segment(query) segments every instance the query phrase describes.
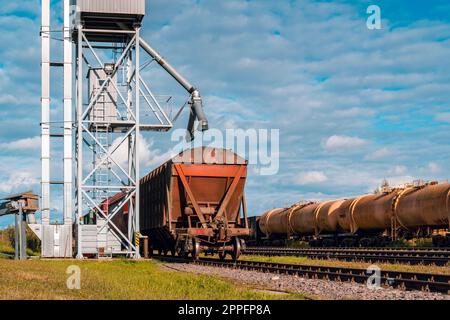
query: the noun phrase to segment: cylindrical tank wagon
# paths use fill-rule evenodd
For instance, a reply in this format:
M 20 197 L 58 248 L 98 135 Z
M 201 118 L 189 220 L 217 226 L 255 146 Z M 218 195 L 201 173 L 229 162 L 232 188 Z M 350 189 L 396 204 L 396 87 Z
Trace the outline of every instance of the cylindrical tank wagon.
M 375 194 L 365 195 L 351 199 L 327 201 L 319 203 L 297 204 L 289 208 L 280 208 L 264 213 L 259 220 L 259 228 L 266 237 L 273 237 L 280 239 L 284 234 L 285 238 L 292 236 L 310 240 L 315 245 L 321 242 L 316 239 L 323 240 L 322 245 L 355 245 L 358 240 L 361 245 L 380 245 L 388 238 L 392 240 L 399 237 L 410 238 L 430 235 L 435 230 L 449 228 L 450 204 L 450 183 L 430 183 L 424 185 L 393 189 Z M 436 237 L 443 244 L 450 241 L 448 236 L 443 238 Z
M 393 215 L 393 202 L 397 196 L 397 192 L 395 191 L 371 195 L 366 195 L 356 198 L 351 205 L 348 213 L 351 223 L 351 232 L 356 233 L 360 230 L 366 232 L 366 233 L 377 232 L 390 228 Z
M 217 253 L 223 259 L 228 253 L 234 259 L 238 259 L 245 244 L 242 238 L 250 234 L 247 217 L 244 188 L 247 174 L 247 161 L 231 151 L 224 149 L 204 147 L 186 150 L 168 161 L 144 177 L 140 181 L 140 233 L 148 237 L 151 248 L 165 254 L 170 253 L 184 256 L 190 254 L 196 259 L 200 253 L 213 254 Z M 116 215 L 113 220 L 127 232 L 127 222 L 126 211 Z M 111 199 L 117 202 L 118 194 Z
M 423 227 L 434 226 L 445 227 L 449 225 L 450 205 L 450 183 L 444 183 L 442 184 L 435 184 L 420 188 L 408 188 L 400 193 L 396 202 L 394 210 L 398 224 L 403 227 L 412 230 Z

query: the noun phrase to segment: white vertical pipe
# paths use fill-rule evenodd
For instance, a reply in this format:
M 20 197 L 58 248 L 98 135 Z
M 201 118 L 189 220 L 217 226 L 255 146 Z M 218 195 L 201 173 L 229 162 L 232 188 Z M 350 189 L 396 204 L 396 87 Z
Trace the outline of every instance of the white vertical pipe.
M 64 30 L 63 28 L 64 36 L 64 225 L 72 225 L 72 160 L 73 162 L 72 155 L 72 45 L 70 31 L 70 0 L 64 0 Z
M 76 27 L 78 28 L 77 53 L 77 107 L 76 111 L 77 113 L 77 259 L 83 259 L 82 248 L 82 227 L 81 220 L 83 212 L 83 196 L 82 192 L 83 170 L 83 153 L 82 155 L 83 139 L 82 119 L 83 111 L 83 43 L 82 34 L 83 30 L 80 24 Z
M 41 58 L 41 113 L 41 168 L 41 192 L 42 196 L 41 213 L 42 225 L 48 225 L 50 221 L 50 0 L 42 0 L 42 15 L 41 38 L 42 53 Z
M 133 100 L 132 79 L 134 75 L 133 63 L 132 59 L 132 55 L 131 50 L 128 54 L 127 61 L 127 104 L 128 108 L 127 112 L 127 120 L 133 119 L 131 118 L 131 114 L 128 110 L 132 110 L 133 106 L 132 102 Z M 133 135 L 130 135 L 128 139 L 128 174 L 133 178 L 135 170 L 134 161 L 134 142 Z M 134 223 L 134 210 L 133 201 L 131 198 L 129 201 L 128 228 L 128 239 L 133 239 Z M 131 183 L 131 179 L 128 179 L 130 185 Z
M 135 103 L 136 127 L 135 148 L 134 152 L 135 156 L 135 179 L 136 183 L 135 202 L 135 232 L 140 232 L 140 227 L 139 223 L 140 215 L 140 155 L 140 127 L 140 26 L 136 28 L 136 44 L 135 51 L 136 85 L 135 89 L 136 99 Z M 136 249 L 136 258 L 140 258 L 139 246 Z

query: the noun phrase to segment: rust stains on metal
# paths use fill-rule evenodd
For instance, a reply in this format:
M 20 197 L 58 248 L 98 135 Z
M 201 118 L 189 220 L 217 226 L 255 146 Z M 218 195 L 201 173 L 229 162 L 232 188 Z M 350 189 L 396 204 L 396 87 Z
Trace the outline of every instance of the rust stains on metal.
M 260 230 L 266 235 L 279 234 L 316 235 L 326 233 L 356 233 L 360 231 L 376 231 L 401 228 L 413 232 L 423 227 L 440 228 L 446 228 L 450 226 L 450 183 L 430 183 L 418 186 L 411 186 L 389 190 L 375 194 L 363 195 L 355 198 L 339 200 L 335 200 L 277 209 L 264 213 L 259 221 Z

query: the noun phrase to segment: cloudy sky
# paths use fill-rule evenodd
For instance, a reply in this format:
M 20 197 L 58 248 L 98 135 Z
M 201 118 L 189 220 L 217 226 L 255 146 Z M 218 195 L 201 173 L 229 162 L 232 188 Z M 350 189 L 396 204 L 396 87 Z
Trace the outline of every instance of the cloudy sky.
M 386 0 L 359 1 L 267 0 L 251 1 L 189 0 L 147 0 L 147 14 L 143 28 L 143 36 L 189 79 L 201 89 L 212 128 L 280 129 L 280 169 L 277 175 L 260 176 L 256 167 L 251 169 L 247 187 L 247 196 L 251 215 L 261 214 L 265 210 L 303 200 L 316 200 L 350 196 L 373 191 L 384 177 L 395 185 L 418 179 L 445 180 L 449 179 L 450 133 L 450 6 L 447 1 L 434 0 L 424 1 Z M 39 37 L 40 5 L 38 0 L 5 1 L 0 8 L 0 166 L 0 197 L 11 193 L 31 189 L 39 193 L 40 165 L 40 41 Z M 164 161 L 170 146 L 170 135 L 146 134 L 143 164 L 145 173 Z M 187 97 L 170 78 L 161 73 L 155 66 L 145 71 L 145 77 L 159 94 L 172 94 L 181 104 Z M 52 86 L 52 118 L 61 116 L 61 75 L 56 72 Z M 367 7 L 372 4 L 381 6 L 382 30 L 367 30 Z M 61 30 L 61 1 L 53 1 L 52 29 Z M 52 206 L 56 211 L 61 207 L 60 191 L 55 190 Z M 61 55 L 61 43 L 55 40 L 53 52 L 56 62 Z M 59 145 L 55 144 L 53 157 L 62 159 Z M 56 165 L 53 177 L 57 176 L 61 166 Z M 185 127 L 185 116 L 177 126 Z M 4 217 L 0 226 L 10 222 Z

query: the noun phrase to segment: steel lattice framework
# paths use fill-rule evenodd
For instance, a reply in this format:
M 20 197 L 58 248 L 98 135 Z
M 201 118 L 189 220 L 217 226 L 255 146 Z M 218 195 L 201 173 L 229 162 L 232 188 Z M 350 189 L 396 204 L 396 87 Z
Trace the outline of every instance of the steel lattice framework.
M 188 81 L 140 36 L 142 19 L 145 15 L 145 0 L 63 0 L 63 29 L 64 59 L 63 63 L 51 61 L 51 32 L 61 32 L 50 28 L 51 0 L 42 0 L 42 21 L 41 34 L 42 47 L 41 74 L 42 82 L 41 161 L 42 165 L 41 190 L 41 224 L 34 223 L 29 225 L 42 241 L 42 257 L 72 257 L 72 227 L 76 227 L 77 258 L 83 258 L 85 254 L 125 254 L 130 257 L 139 257 L 139 250 L 135 243 L 139 236 L 139 187 L 140 167 L 139 162 L 141 131 L 169 131 L 186 105 L 190 105 L 190 115 L 187 130 L 188 141 L 194 139 L 195 123 L 198 119 L 198 131 L 208 130 L 208 122 L 204 113 L 202 99 L 198 89 Z M 158 100 L 141 76 L 141 71 L 153 62 L 157 63 L 189 93 L 190 99 L 176 114 L 173 119 L 169 118 Z M 63 133 L 53 133 L 50 119 L 51 103 L 51 67 L 63 67 L 64 75 L 63 105 L 64 109 Z M 51 164 L 55 165 L 55 158 L 51 158 L 51 138 L 63 137 L 64 149 L 63 181 L 51 181 Z M 64 185 L 63 224 L 52 224 L 50 214 L 51 195 L 50 190 L 51 185 Z M 125 195 L 119 203 L 109 206 L 110 200 L 117 194 Z M 141 65 L 141 51 L 150 56 L 151 60 Z M 75 92 L 75 113 L 73 109 L 73 91 Z M 75 159 L 73 155 L 73 141 L 75 141 Z M 75 190 L 75 206 L 71 205 Z M 94 216 L 95 222 L 85 220 Z M 73 159 L 77 170 L 73 173 Z M 75 70 L 75 90 L 73 80 Z M 128 214 L 127 221 L 122 219 Z
M 82 259 L 83 249 L 83 236 L 82 217 L 89 211 L 95 212 L 97 220 L 97 235 L 100 239 L 110 232 L 121 244 L 122 250 L 119 252 L 112 250 L 112 254 L 123 253 L 138 258 L 139 251 L 134 242 L 135 236 L 139 231 L 139 201 L 133 201 L 139 198 L 139 180 L 140 174 L 139 161 L 141 130 L 152 131 L 166 131 L 172 128 L 172 123 L 148 86 L 140 76 L 140 25 L 135 25 L 133 30 L 117 30 L 85 29 L 82 24 L 78 24 L 76 30 L 76 50 L 77 54 L 76 65 L 76 156 L 77 170 L 76 179 L 77 189 L 76 196 L 77 218 L 77 257 Z M 99 87 L 85 99 L 86 87 L 86 66 L 89 73 L 93 70 L 104 70 L 106 77 L 99 82 Z M 113 221 L 115 216 L 126 206 L 128 207 L 128 234 L 124 234 Z M 108 199 L 114 194 L 121 191 L 127 196 L 109 213 Z M 107 116 L 99 115 L 96 109 L 111 108 L 104 104 L 104 95 L 117 97 L 117 101 L 109 101 L 115 114 L 109 111 Z M 156 123 L 152 124 L 141 122 L 142 108 L 150 109 Z M 108 45 L 97 45 L 98 41 L 112 35 L 125 35 L 113 39 L 124 39 L 120 41 L 114 40 Z M 112 63 L 103 61 L 101 57 L 106 56 L 105 49 L 119 56 Z M 117 154 L 122 152 L 127 149 L 126 161 L 119 161 Z M 88 154 L 92 157 L 92 164 L 89 168 Z M 115 79 L 125 79 L 120 85 Z M 96 48 L 101 48 L 101 52 L 97 52 Z

